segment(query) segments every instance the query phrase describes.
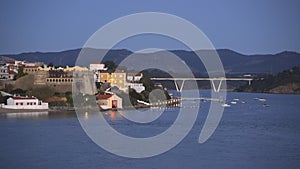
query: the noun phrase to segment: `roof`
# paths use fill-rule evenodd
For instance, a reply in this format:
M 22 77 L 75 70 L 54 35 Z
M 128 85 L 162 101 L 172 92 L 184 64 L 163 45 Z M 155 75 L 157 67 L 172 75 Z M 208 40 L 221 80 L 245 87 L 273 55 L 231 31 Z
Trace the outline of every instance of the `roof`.
M 113 96 L 110 94 L 99 94 L 98 96 L 97 94 L 97 99 L 100 100 L 108 99 L 109 98 Z
M 17 100 L 35 100 L 38 98 L 32 97 L 26 97 L 14 96 L 16 97 L 11 97 L 12 99 Z
M 15 64 L 15 61 L 8 61 L 7 63 L 11 64 Z
M 10 69 L 9 74 L 14 74 L 14 75 L 19 73 L 16 72 L 11 70 Z
M 38 68 L 40 66 L 25 66 L 25 68 Z
M 94 63 L 90 63 L 93 64 L 104 64 L 100 62 L 92 62 Z
M 117 69 L 112 73 L 125 73 L 125 71 L 123 70 Z
M 142 76 L 142 73 L 127 73 L 127 76 Z

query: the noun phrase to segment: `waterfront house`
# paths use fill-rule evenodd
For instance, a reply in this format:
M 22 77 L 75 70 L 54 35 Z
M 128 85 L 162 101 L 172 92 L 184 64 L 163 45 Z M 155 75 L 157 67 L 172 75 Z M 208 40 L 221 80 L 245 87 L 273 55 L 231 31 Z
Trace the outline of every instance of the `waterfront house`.
M 100 94 L 98 95 L 97 96 L 97 102 L 101 109 L 109 109 L 118 108 L 122 108 L 122 98 L 121 98 L 118 96 L 114 94 Z
M 44 110 L 48 109 L 48 103 L 45 103 L 38 99 L 34 97 L 28 97 L 14 96 L 7 99 L 7 105 L 3 104 L 1 104 L 1 108 L 10 109 L 37 109 Z

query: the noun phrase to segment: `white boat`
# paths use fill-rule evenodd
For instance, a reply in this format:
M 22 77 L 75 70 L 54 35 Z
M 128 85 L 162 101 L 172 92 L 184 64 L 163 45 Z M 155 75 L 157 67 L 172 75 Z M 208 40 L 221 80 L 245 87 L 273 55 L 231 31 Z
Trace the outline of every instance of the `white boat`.
M 239 100 L 238 98 L 236 98 L 232 100 L 236 101 L 240 101 Z
M 232 101 L 231 104 L 237 104 L 237 102 L 236 101 Z
M 231 105 L 225 103 L 220 106 L 224 107 L 231 107 Z
M 264 98 L 259 98 L 258 100 L 262 102 L 266 102 L 267 100 Z

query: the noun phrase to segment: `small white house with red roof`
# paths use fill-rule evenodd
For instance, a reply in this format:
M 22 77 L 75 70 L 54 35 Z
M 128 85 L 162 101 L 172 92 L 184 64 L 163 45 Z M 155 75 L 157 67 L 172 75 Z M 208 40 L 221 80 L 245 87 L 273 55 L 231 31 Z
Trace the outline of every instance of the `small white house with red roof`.
M 12 109 L 30 109 L 47 110 L 49 108 L 48 105 L 48 103 L 45 103 L 40 100 L 39 100 L 35 97 L 28 97 L 14 96 L 7 99 L 7 104 L 1 104 L 1 108 Z
M 97 96 L 97 102 L 101 109 L 105 109 L 103 110 L 117 108 L 122 108 L 122 98 L 121 98 L 118 96 L 114 94 L 100 94 L 98 95 Z

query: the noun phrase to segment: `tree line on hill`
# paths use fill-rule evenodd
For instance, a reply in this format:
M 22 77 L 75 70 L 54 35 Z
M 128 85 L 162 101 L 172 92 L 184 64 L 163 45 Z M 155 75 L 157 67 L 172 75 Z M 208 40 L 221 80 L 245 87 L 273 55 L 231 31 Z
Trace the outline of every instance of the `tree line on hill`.
M 291 69 L 282 71 L 277 74 L 266 74 L 255 78 L 252 82 L 250 86 L 248 85 L 243 85 L 236 89 L 236 91 L 243 92 L 249 92 L 270 93 L 282 93 L 299 94 L 300 92 L 300 71 L 299 67 L 294 67 Z

